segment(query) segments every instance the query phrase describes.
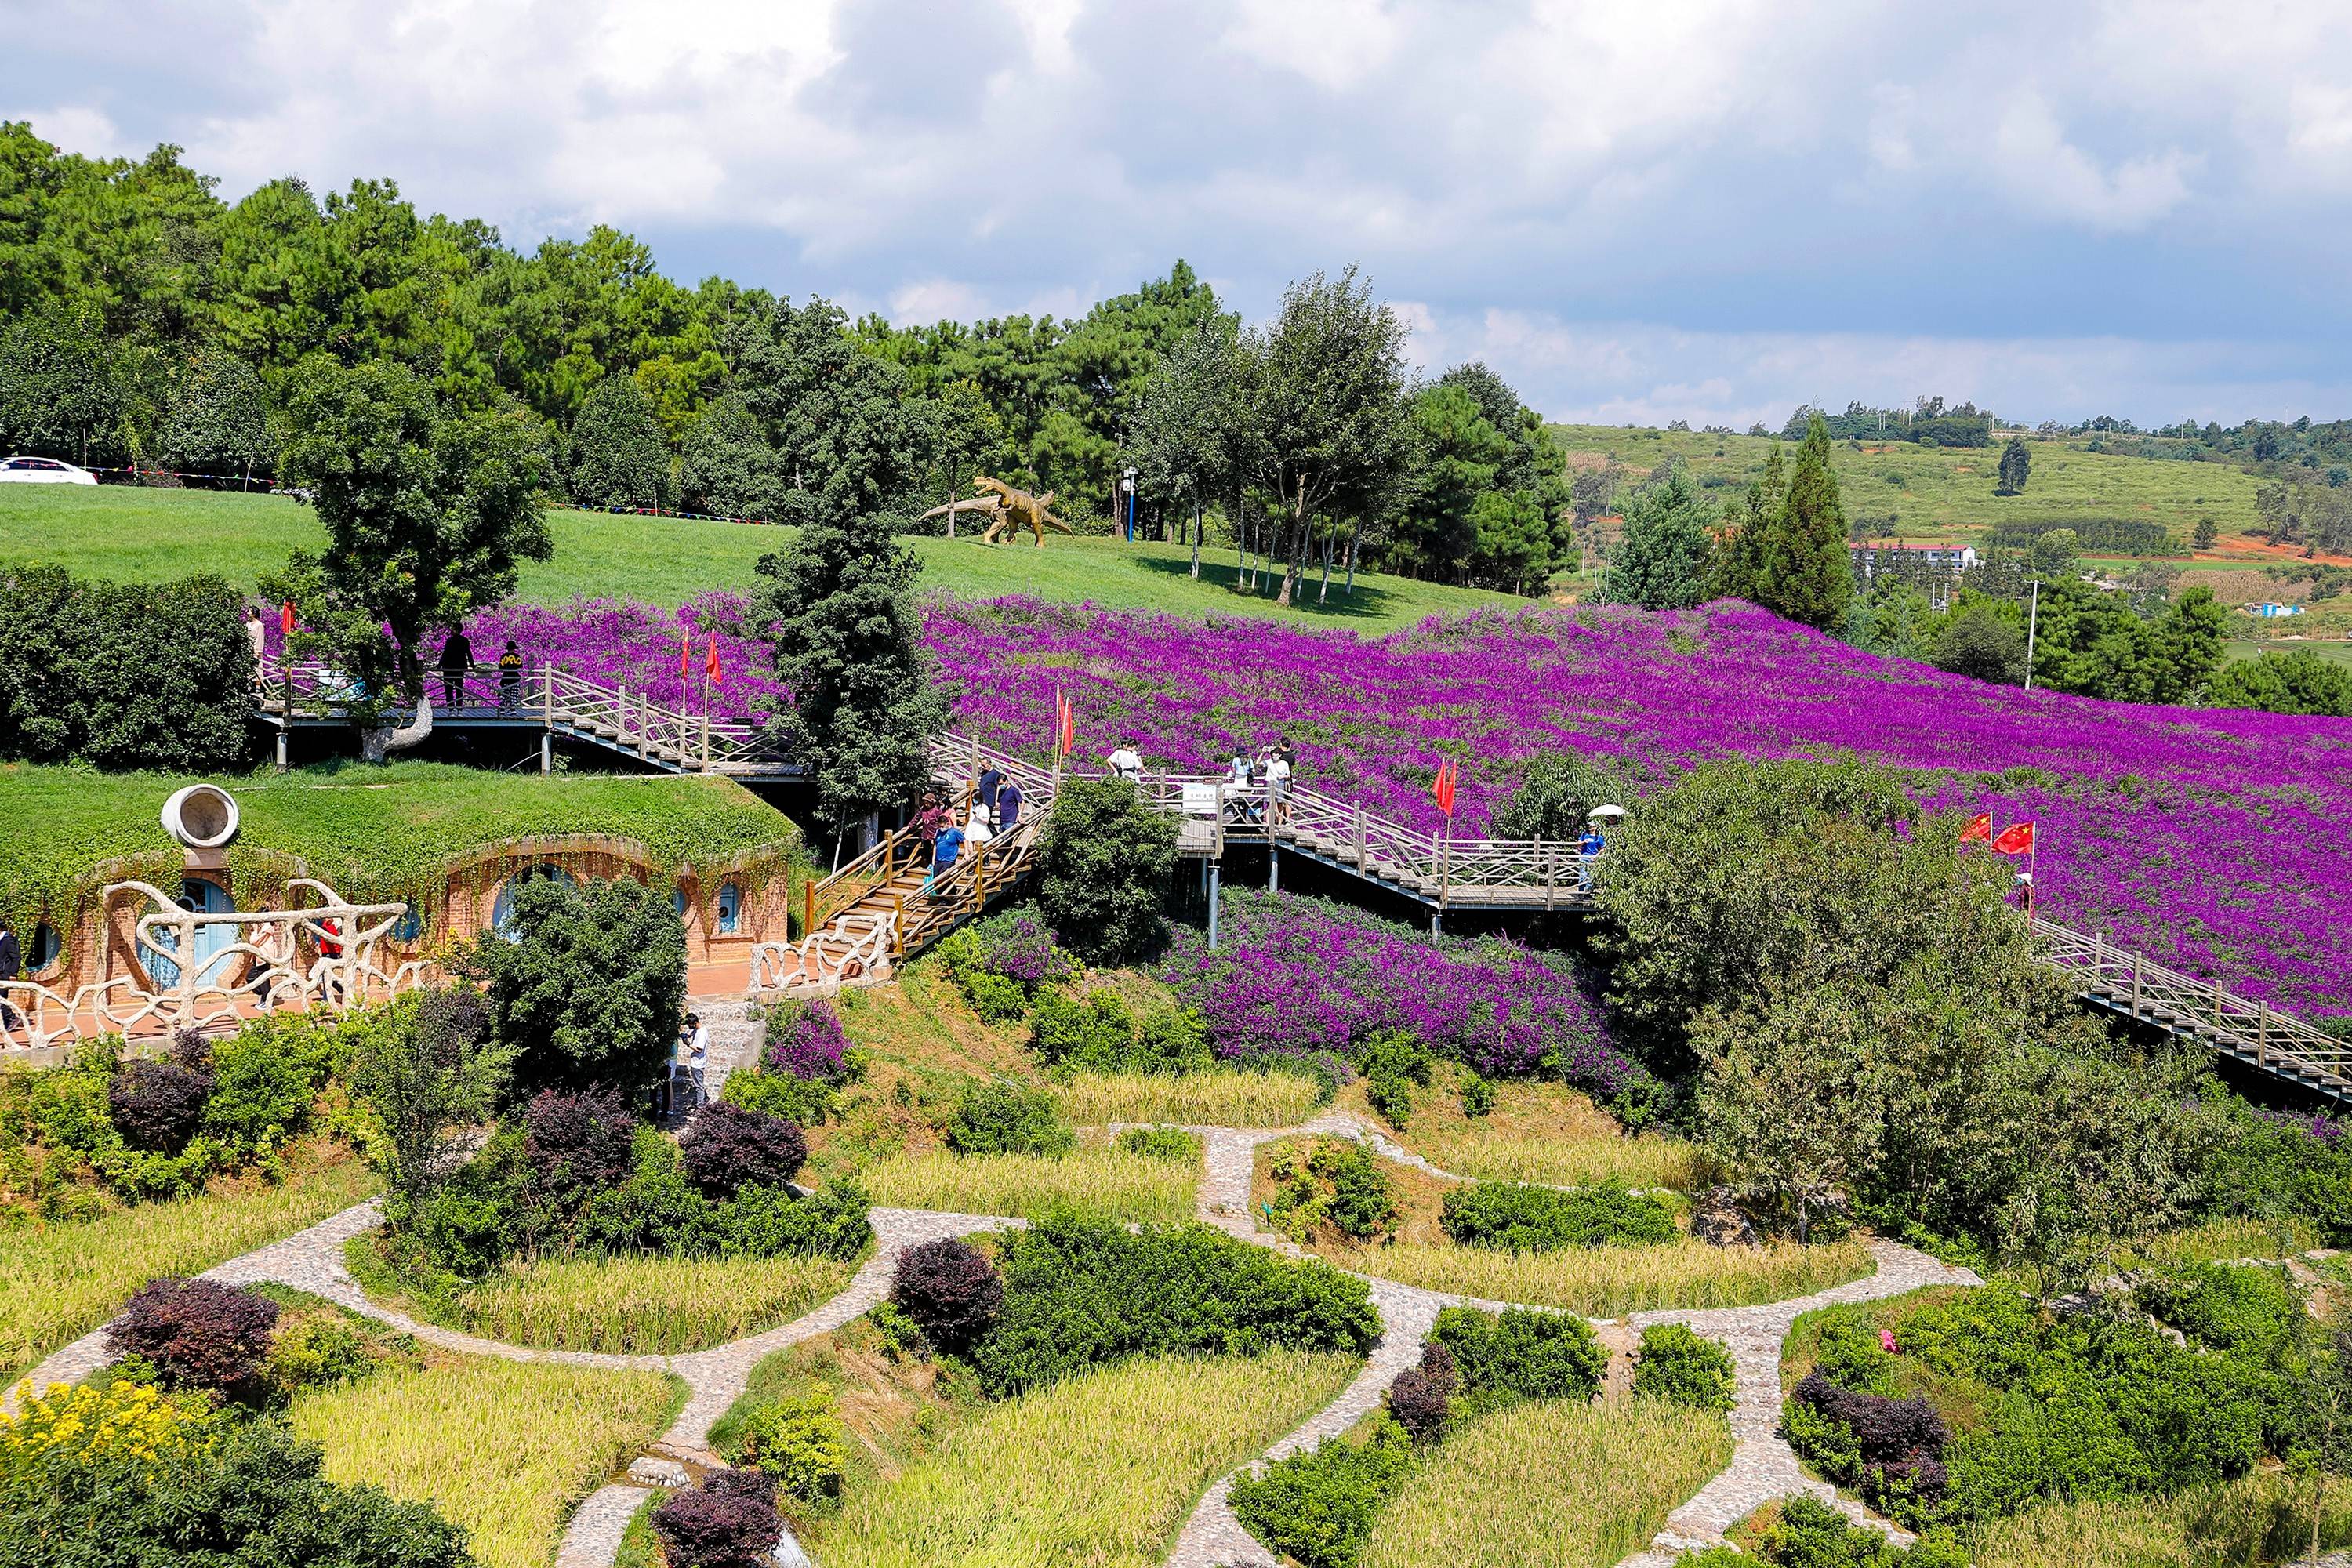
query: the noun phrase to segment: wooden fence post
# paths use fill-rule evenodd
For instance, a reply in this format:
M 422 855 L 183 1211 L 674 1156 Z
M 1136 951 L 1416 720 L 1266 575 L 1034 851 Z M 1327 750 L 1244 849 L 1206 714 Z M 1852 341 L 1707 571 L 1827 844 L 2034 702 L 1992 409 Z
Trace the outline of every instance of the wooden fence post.
M 1535 840 L 1537 859 L 1542 869 L 1546 897 L 1545 908 L 1548 912 L 1554 909 L 1556 893 L 1556 869 L 1553 854 L 1548 851 L 1542 839 L 1538 837 Z
M 2141 1016 L 2141 955 L 2136 949 L 2132 955 L 2131 1015 L 2136 1020 Z
M 1363 806 L 1359 802 L 1354 808 L 1355 818 L 1356 864 L 1360 873 L 1368 869 L 1368 858 L 1365 819 Z

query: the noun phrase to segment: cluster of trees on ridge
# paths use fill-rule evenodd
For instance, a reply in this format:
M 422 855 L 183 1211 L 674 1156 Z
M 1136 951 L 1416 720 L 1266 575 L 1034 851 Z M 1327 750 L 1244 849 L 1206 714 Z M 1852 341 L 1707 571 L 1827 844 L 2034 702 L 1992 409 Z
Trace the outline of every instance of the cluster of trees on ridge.
M 361 180 L 321 199 L 296 178 L 270 182 L 231 205 L 169 145 L 136 161 L 63 154 L 21 122 L 0 122 L 0 445 L 108 466 L 249 479 L 289 478 L 305 386 L 329 371 L 392 366 L 419 381 L 447 420 L 524 416 L 541 438 L 537 483 L 585 506 L 659 507 L 803 522 L 833 472 L 845 468 L 864 509 L 911 513 L 961 492 L 980 471 L 1055 494 L 1064 516 L 1108 523 L 1123 467 L 1140 468 L 1142 519 L 1159 531 L 1211 506 L 1276 563 L 1287 591 L 1312 543 L 1387 569 L 1501 587 L 1538 587 L 1569 558 L 1562 458 L 1535 415 L 1491 371 L 1466 365 L 1423 387 L 1404 372 L 1402 325 L 1350 279 L 1295 289 L 1278 324 L 1251 334 L 1185 264 L 1073 320 L 1022 316 L 905 328 L 713 277 L 690 289 L 662 276 L 646 245 L 608 226 L 520 252 L 480 220 L 420 215 L 390 180 Z M 1234 426 L 1207 440 L 1201 416 Z

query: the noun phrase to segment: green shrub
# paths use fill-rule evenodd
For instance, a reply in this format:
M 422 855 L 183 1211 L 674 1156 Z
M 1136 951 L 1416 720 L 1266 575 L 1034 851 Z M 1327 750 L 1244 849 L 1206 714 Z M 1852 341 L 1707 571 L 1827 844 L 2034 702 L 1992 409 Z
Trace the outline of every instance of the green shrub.
M 1276 1347 L 1363 1352 L 1381 1331 L 1366 1283 L 1316 1259 L 1294 1262 L 1202 1225 L 1128 1229 L 1065 1214 L 1046 1216 L 1008 1237 L 1001 1267 L 1004 1296 L 997 1319 L 971 1352 L 983 1386 L 992 1396 L 1021 1393 L 1129 1356 L 1192 1352 L 1253 1353 Z
M 1318 1226 L 1328 1222 L 1354 1240 L 1364 1240 L 1381 1233 L 1398 1212 L 1394 1185 L 1379 1160 L 1367 1146 L 1351 1140 L 1328 1139 L 1288 1154 L 1272 1168 L 1277 1190 L 1269 1208 L 1276 1226 L 1302 1245 L 1310 1241 Z
M 866 1316 L 887 1354 L 893 1360 L 900 1360 L 920 1349 L 924 1342 L 921 1327 L 905 1310 L 887 1298 L 869 1310 Z
M 1022 1017 L 1038 994 L 1076 981 L 1082 970 L 1073 956 L 1060 948 L 1034 907 L 1023 906 L 971 923 L 949 935 L 937 948 L 942 964 L 973 1009 L 986 1022 L 1006 1022 Z
M 975 1012 L 985 1023 L 1001 1023 L 1019 1020 L 1028 1012 L 1031 994 L 1016 981 L 983 971 L 975 971 L 960 978 L 960 987 Z
M 1332 1438 L 1269 1465 L 1263 1476 L 1239 1478 L 1231 1488 L 1230 1501 L 1237 1519 L 1259 1541 L 1307 1568 L 1353 1568 L 1381 1511 L 1403 1485 L 1412 1466 L 1412 1440 L 1394 1418 L 1383 1412 L 1370 1416 L 1368 1438 L 1360 1444 Z
M 1055 990 L 1040 994 L 1031 1016 L 1031 1046 L 1050 1067 L 1104 1072 L 1121 1071 L 1128 1067 L 1136 1048 L 1136 1029 L 1132 1014 L 1115 992 L 1098 989 L 1077 1000 Z
M 961 1096 L 956 1116 L 945 1131 L 948 1145 L 961 1152 L 1063 1154 L 1076 1147 L 1075 1131 L 1062 1118 L 1057 1102 L 1047 1090 L 1005 1079 L 992 1079 L 973 1083 Z
M 1213 1065 L 1215 1059 L 1204 1022 L 1193 1009 L 1181 1007 L 1156 1009 L 1144 1016 L 1134 1053 L 1129 1065 L 1137 1071 L 1174 1073 L 1205 1070 Z
M 1736 1405 L 1737 1388 L 1734 1363 L 1727 1349 L 1717 1342 L 1699 1337 L 1686 1324 L 1664 1323 L 1647 1327 L 1643 1333 L 1633 1377 L 1633 1394 L 1707 1410 L 1728 1411 Z
M 1493 1081 L 1474 1072 L 1465 1071 L 1461 1087 L 1461 1110 L 1465 1118 L 1483 1118 L 1490 1113 L 1495 1103 L 1496 1090 Z
M 2277 1268 L 2261 1266 L 2232 1266 L 2209 1262 L 2186 1265 L 2156 1272 L 2137 1287 L 2135 1299 L 2141 1307 L 2199 1344 L 2260 1363 L 2284 1366 L 2298 1358 L 2301 1321 L 2306 1316 L 2301 1299 Z
M 262 1366 L 263 1379 L 281 1397 L 304 1388 L 365 1380 L 390 1361 L 409 1359 L 413 1352 L 405 1335 L 395 1339 L 366 1328 L 331 1308 L 312 1308 L 287 1313 L 281 1318 Z
M 1522 1252 L 1546 1252 L 1571 1247 L 1664 1243 L 1677 1236 L 1672 1207 L 1657 1196 L 1633 1194 L 1620 1181 L 1570 1190 L 1505 1183 L 1476 1183 L 1446 1194 L 1440 1218 L 1446 1234 L 1456 1242 Z
M 1120 778 L 1067 780 L 1056 794 L 1038 843 L 1040 912 L 1059 941 L 1088 963 L 1101 964 L 1146 957 L 1166 940 L 1165 899 L 1176 862 L 1176 826 L 1172 819 L 1142 802 L 1134 785 Z
M 1440 1310 L 1429 1339 L 1445 1346 L 1453 1356 L 1462 1396 L 1473 1410 L 1485 1411 L 1524 1399 L 1588 1400 L 1599 1389 L 1609 1357 L 1587 1322 L 1572 1314 L 1514 1309 L 1495 1313 L 1455 1306 Z
M 1800 1495 L 1784 1500 L 1779 1519 L 1762 1531 L 1752 1555 L 1727 1545 L 1683 1557 L 1677 1568 L 1756 1568 L 1759 1563 L 1777 1568 L 1966 1568 L 1968 1555 L 1957 1541 L 1942 1536 L 1923 1537 L 1906 1551 L 1877 1531 L 1850 1522 L 1833 1508 L 1813 1497 Z
M 1402 1131 L 1408 1128 L 1412 1106 L 1412 1084 L 1408 1079 L 1391 1072 L 1377 1072 L 1367 1078 L 1367 1098 L 1371 1109 L 1391 1126 Z
M 1202 1145 L 1200 1137 L 1181 1127 L 1157 1125 L 1127 1129 L 1118 1135 L 1118 1147 L 1131 1152 L 1176 1163 L 1193 1163 L 1201 1158 Z
M 807 1128 L 818 1125 L 833 1113 L 837 1090 L 824 1081 L 779 1073 L 738 1071 L 729 1075 L 719 1098 L 722 1103 L 780 1117 Z
M 775 1478 L 779 1489 L 809 1505 L 835 1503 L 847 1466 L 849 1434 L 833 1411 L 830 1396 L 818 1392 L 759 1405 L 743 1418 L 727 1457 L 732 1463 L 754 1467 Z

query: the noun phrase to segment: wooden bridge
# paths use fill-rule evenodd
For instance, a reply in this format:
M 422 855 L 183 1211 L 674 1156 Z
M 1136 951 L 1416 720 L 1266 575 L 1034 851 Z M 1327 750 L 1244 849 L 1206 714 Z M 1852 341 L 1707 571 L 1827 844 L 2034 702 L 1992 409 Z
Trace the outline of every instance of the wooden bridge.
M 1592 866 L 1571 841 L 1474 839 L 1423 833 L 1354 804 L 1296 785 L 1279 798 L 1264 783 L 1242 789 L 1222 775 L 1149 772 L 1137 784 L 1144 801 L 1178 819 L 1180 853 L 1202 862 L 1213 893 L 1229 845 L 1265 847 L 1275 879 L 1283 855 L 1295 855 L 1427 908 L 1436 927 L 1448 910 L 1534 913 L 1589 910 Z M 1024 821 L 1003 837 L 968 849 L 947 874 L 929 876 L 930 847 L 905 826 L 809 889 L 800 942 L 763 944 L 753 962 L 753 988 L 822 992 L 877 978 L 1006 895 L 1033 870 L 1036 834 L 1064 773 L 952 734 L 932 742 L 933 774 L 963 822 L 980 771 L 990 766 L 1020 783 L 1027 802 Z M 508 679 L 489 668 L 466 672 L 457 707 L 435 711 L 436 727 L 538 731 L 544 768 L 556 735 L 670 772 L 715 773 L 751 782 L 797 779 L 801 769 L 761 728 L 665 708 L 624 685 L 609 686 L 544 665 Z M 2352 1045 L 2214 984 L 2180 973 L 2092 935 L 2034 917 L 2044 961 L 2063 972 L 2084 1002 L 2196 1041 L 2261 1073 L 2352 1103 Z M 257 673 L 256 713 L 282 731 L 349 723 L 344 679 L 317 666 L 284 667 L 270 661 Z
M 475 667 L 457 675 L 457 704 L 434 703 L 433 722 L 436 729 L 537 737 L 541 771 L 551 768 L 553 742 L 559 737 L 596 747 L 667 773 L 719 774 L 749 783 L 797 779 L 802 770 L 762 727 L 657 705 L 641 689 L 588 679 L 543 662 L 535 668 L 504 672 L 493 667 Z M 255 716 L 285 735 L 298 730 L 348 729 L 354 693 L 351 679 L 323 666 L 264 659 L 257 668 L 253 696 Z M 445 676 L 436 670 L 426 684 L 436 700 L 445 694 Z M 387 721 L 400 723 L 405 716 L 395 710 Z

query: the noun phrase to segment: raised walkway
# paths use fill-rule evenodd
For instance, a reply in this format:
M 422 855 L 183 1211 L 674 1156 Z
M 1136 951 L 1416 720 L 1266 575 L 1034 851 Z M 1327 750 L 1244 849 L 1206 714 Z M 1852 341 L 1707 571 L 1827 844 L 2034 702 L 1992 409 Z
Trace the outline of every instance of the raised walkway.
M 711 1427 L 746 1388 L 753 1365 L 772 1352 L 843 1327 L 885 1298 L 900 1252 L 931 1239 L 1022 1227 L 1018 1217 L 885 1208 L 870 1210 L 875 1249 L 843 1291 L 795 1321 L 718 1347 L 671 1355 L 610 1354 L 521 1347 L 421 1322 L 369 1299 L 343 1265 L 344 1243 L 381 1223 L 373 1200 L 209 1269 L 203 1277 L 235 1285 L 270 1281 L 310 1292 L 446 1350 L 509 1360 L 661 1372 L 682 1380 L 688 1398 L 668 1430 L 636 1458 L 627 1477 L 596 1489 L 576 1509 L 554 1561 L 556 1568 L 612 1568 L 627 1522 L 658 1487 L 724 1463 L 708 1446 Z M 1796 1317 L 1817 1307 L 1889 1297 L 1932 1284 L 1978 1284 L 1975 1275 L 1883 1240 L 1871 1245 L 1874 1273 L 1839 1287 L 1783 1302 L 1745 1308 L 1638 1312 L 1617 1321 L 1634 1333 L 1652 1323 L 1678 1321 L 1728 1345 L 1738 1368 L 1738 1404 L 1730 1419 L 1737 1446 L 1729 1466 L 1674 1513 L 1652 1547 L 1629 1557 L 1621 1568 L 1664 1568 L 1682 1548 L 1717 1542 L 1723 1531 L 1765 1500 L 1803 1490 L 1824 1498 L 1855 1519 L 1867 1518 L 1857 1505 L 1805 1475 L 1779 1433 L 1780 1346 Z M 1455 1304 L 1495 1310 L 1507 1305 L 1366 1277 L 1383 1332 L 1358 1376 L 1332 1401 L 1250 1463 L 1213 1481 L 1171 1546 L 1167 1568 L 1276 1568 L 1277 1559 L 1243 1529 L 1227 1501 L 1233 1481 L 1269 1461 L 1345 1431 L 1378 1405 L 1399 1373 L 1414 1363 L 1439 1310 Z M 1188 1128 L 1203 1141 L 1203 1164 L 1195 1201 L 1196 1216 L 1230 1235 L 1297 1257 L 1301 1249 L 1254 1224 L 1248 1204 L 1255 1152 L 1266 1142 L 1313 1133 L 1370 1140 L 1385 1152 L 1397 1146 L 1351 1117 L 1335 1114 L 1283 1129 Z M 23 1379 L 36 1388 L 86 1378 L 109 1360 L 103 1327 L 47 1357 Z M 785 1568 L 808 1561 L 787 1531 L 776 1552 Z M 0 1398 L 0 1409 L 16 1409 L 16 1389 Z M 1869 1521 L 1899 1539 L 1908 1539 L 1881 1520 Z

